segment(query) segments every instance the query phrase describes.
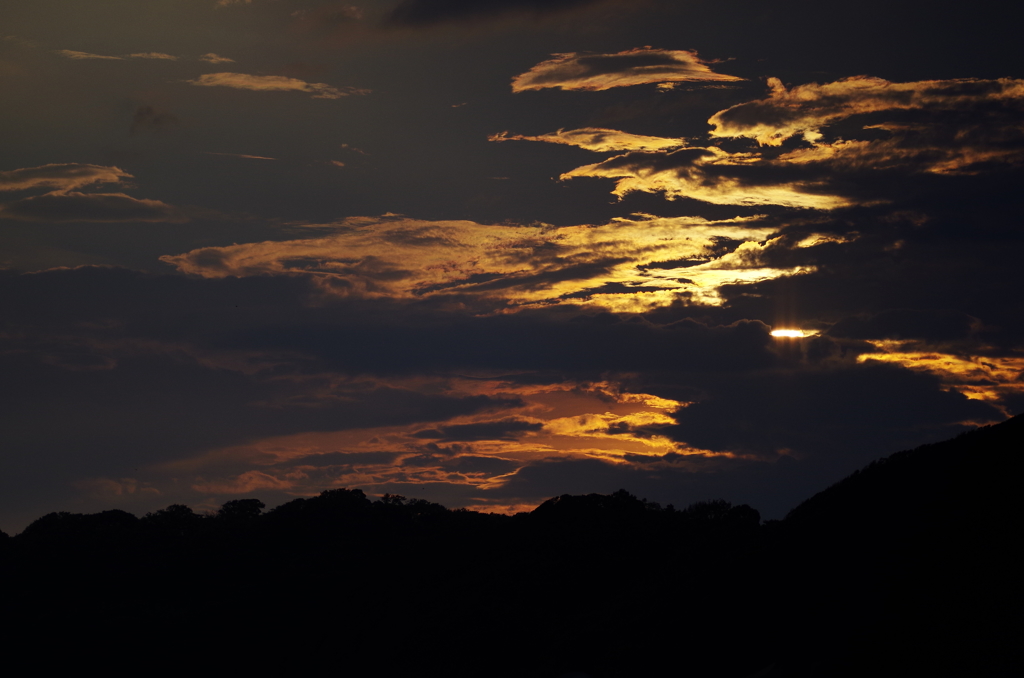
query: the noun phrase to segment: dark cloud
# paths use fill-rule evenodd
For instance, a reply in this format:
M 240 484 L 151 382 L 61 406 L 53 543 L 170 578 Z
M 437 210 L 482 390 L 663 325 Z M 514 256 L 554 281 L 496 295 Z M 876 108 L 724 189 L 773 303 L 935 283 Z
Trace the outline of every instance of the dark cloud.
M 981 329 L 979 320 L 959 311 L 947 310 L 891 309 L 872 316 L 844 318 L 829 328 L 827 334 L 833 337 L 859 339 L 920 339 L 934 341 L 952 341 L 968 339 L 971 335 Z
M 506 419 L 498 421 L 447 426 L 439 429 L 429 429 L 416 432 L 413 436 L 418 438 L 437 439 L 443 442 L 463 442 L 483 440 L 515 440 L 527 432 L 540 430 L 543 424 L 514 419 Z
M 180 210 L 159 200 L 137 199 L 122 193 L 92 194 L 70 191 L 48 193 L 41 196 L 35 196 L 0 205 L 0 216 L 15 220 L 58 223 L 71 222 L 182 222 L 188 219 Z
M 779 455 L 793 455 L 798 459 L 821 454 L 848 473 L 876 455 L 916 444 L 923 437 L 938 441 L 966 429 L 958 421 L 1000 421 L 1004 416 L 990 405 L 944 389 L 937 377 L 870 361 L 844 366 L 756 373 L 705 382 L 705 398 L 675 413 L 679 427 L 662 431 L 696 447 L 773 458 Z
M 388 14 L 387 23 L 396 26 L 422 26 L 447 22 L 487 19 L 510 13 L 525 13 L 537 15 L 551 14 L 601 2 L 606 0 L 403 0 Z
M 145 130 L 153 132 L 161 131 L 179 124 L 179 118 L 173 114 L 149 105 L 145 105 L 137 108 L 134 114 L 130 129 L 131 134 Z

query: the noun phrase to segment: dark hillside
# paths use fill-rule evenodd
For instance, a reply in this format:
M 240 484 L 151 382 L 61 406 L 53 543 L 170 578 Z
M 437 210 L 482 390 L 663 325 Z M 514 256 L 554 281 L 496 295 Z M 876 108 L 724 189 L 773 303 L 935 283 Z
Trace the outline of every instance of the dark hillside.
M 610 495 L 559 496 L 519 516 L 484 514 L 388 495 L 374 501 L 358 490 L 335 489 L 267 511 L 256 498 L 227 502 L 216 515 L 200 515 L 178 504 L 140 518 L 117 510 L 91 515 L 47 514 L 14 538 L 0 538 L 0 564 L 6 585 L 5 612 L 16 625 L 5 637 L 8 655 L 31 654 L 40 667 L 108 666 L 112 656 L 185 670 L 200 664 L 213 670 L 371 672 L 378 675 L 551 677 L 577 673 L 598 677 L 667 675 L 727 678 L 801 676 L 1021 675 L 1021 514 L 1017 501 L 1024 425 L 1020 417 L 940 443 L 897 454 L 874 464 L 810 499 L 783 520 L 761 524 L 757 510 L 720 501 L 699 503 L 680 511 L 620 491 Z
M 891 675 L 1016 676 L 1024 665 L 1024 593 L 1019 573 L 1024 572 L 1024 513 L 1020 488 L 1024 472 L 1024 417 L 1018 416 L 998 425 L 981 428 L 944 442 L 901 452 L 876 462 L 802 503 L 787 516 L 772 547 L 791 567 L 786 588 L 803 600 L 793 614 L 792 626 L 806 636 L 790 644 L 790 660 L 811 665 L 841 661 L 847 675 L 876 674 L 883 665 Z M 834 665 L 828 673 L 841 674 Z

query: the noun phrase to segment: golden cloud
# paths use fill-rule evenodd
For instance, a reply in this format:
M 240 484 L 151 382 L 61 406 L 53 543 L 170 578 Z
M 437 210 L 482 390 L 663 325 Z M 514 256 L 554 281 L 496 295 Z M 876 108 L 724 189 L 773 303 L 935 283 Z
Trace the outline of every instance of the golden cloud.
M 338 88 L 322 83 L 310 83 L 294 78 L 282 76 L 264 76 L 236 73 L 223 72 L 219 73 L 204 74 L 194 80 L 185 81 L 190 84 L 207 87 L 227 87 L 255 91 L 295 91 L 313 94 L 313 98 L 324 99 L 337 99 L 345 96 L 369 94 L 369 90 L 348 87 Z
M 777 146 L 787 139 L 801 135 L 810 142 L 822 139 L 820 128 L 855 115 L 895 110 L 927 110 L 932 111 L 958 109 L 984 102 L 1020 102 L 1024 97 L 1024 80 L 1006 78 L 995 80 L 963 79 L 894 83 L 876 77 L 857 76 L 825 84 L 810 83 L 787 89 L 778 78 L 768 78 L 770 94 L 767 99 L 739 104 L 714 114 L 708 121 L 714 128 L 710 136 L 731 138 L 742 137 L 755 139 L 762 145 Z
M 200 60 L 205 61 L 209 63 L 234 63 L 235 60 L 233 59 L 221 56 L 215 53 L 208 53 L 199 57 Z
M 574 130 L 564 130 L 537 136 L 513 135 L 503 132 L 489 136 L 488 140 L 497 142 L 515 140 L 536 141 L 576 146 L 588 150 L 598 152 L 646 151 L 657 151 L 680 148 L 686 146 L 686 141 L 682 139 L 665 138 L 631 134 L 617 130 L 601 128 L 583 128 Z
M 1008 417 L 1017 413 L 1004 410 L 1001 403 L 1007 396 L 1024 393 L 1024 356 L 992 356 L 967 352 L 952 352 L 920 346 L 916 341 L 890 340 L 868 340 L 879 352 L 860 354 L 858 362 L 875 361 L 896 364 L 902 367 L 935 375 L 950 389 L 960 392 L 968 398 L 985 401 L 1003 410 Z
M 720 304 L 717 290 L 721 285 L 809 272 L 811 268 L 775 269 L 762 265 L 755 254 L 775 230 L 749 218 L 711 222 L 698 217 L 662 218 L 639 216 L 597 226 L 520 226 L 479 224 L 467 221 L 423 221 L 389 216 L 375 218 L 352 218 L 321 227 L 332 232 L 320 237 L 205 248 L 160 258 L 182 272 L 209 277 L 248 276 L 272 274 L 313 276 L 327 293 L 353 297 L 407 299 L 450 296 L 475 299 L 497 311 L 540 304 L 567 303 L 594 305 L 610 309 L 640 311 L 686 299 Z M 726 256 L 712 255 L 721 240 L 753 241 Z
M 86 164 L 65 163 L 63 164 L 49 164 L 37 167 L 0 171 L 0 191 L 16 191 L 41 188 L 67 191 L 93 184 L 118 183 L 133 176 L 117 167 Z
M 713 146 L 705 148 L 687 148 L 670 154 L 634 153 L 612 157 L 601 162 L 577 168 L 561 175 L 562 180 L 580 177 L 612 178 L 617 180 L 613 194 L 621 197 L 635 191 L 662 193 L 669 199 L 691 198 L 714 204 L 731 205 L 776 205 L 799 208 L 832 209 L 850 204 L 848 199 L 828 193 L 828 185 L 822 180 L 790 181 L 746 178 L 739 172 L 727 170 L 728 166 L 757 165 L 762 163 L 760 155 L 752 153 L 732 153 Z
M 895 138 L 882 140 L 838 140 L 833 143 L 816 143 L 810 147 L 796 149 L 778 156 L 774 162 L 781 165 L 819 164 L 836 170 L 853 171 L 864 169 L 881 169 L 910 166 L 916 170 L 939 174 L 969 174 L 985 163 L 1015 164 L 1024 160 L 1024 151 L 1016 144 L 1001 144 L 999 139 L 994 145 L 990 140 L 972 140 L 966 135 L 961 134 L 955 139 L 930 139 L 916 146 L 905 134 Z M 892 128 L 889 126 L 877 125 L 872 128 Z
M 172 206 L 158 200 L 138 199 L 122 193 L 96 193 L 88 194 L 79 192 L 57 191 L 27 198 L 0 205 L 0 217 L 25 221 L 59 223 L 82 222 L 182 222 L 189 219 Z
M 494 422 L 492 413 L 457 417 L 444 422 L 322 432 L 310 432 L 265 438 L 229 447 L 212 449 L 198 457 L 163 465 L 159 470 L 178 477 L 196 474 L 192 489 L 209 494 L 240 494 L 260 489 L 277 489 L 293 495 L 314 494 L 326 487 L 359 486 L 370 490 L 393 483 L 445 483 L 483 490 L 499 488 L 522 467 L 550 458 L 599 459 L 627 465 L 640 458 L 655 460 L 671 457 L 676 465 L 720 455 L 687 447 L 658 434 L 658 428 L 676 423 L 670 414 L 687 404 L 646 394 L 625 392 L 614 382 L 521 385 L 494 379 L 441 379 L 420 377 L 388 382 L 391 388 L 409 388 L 454 396 L 485 395 L 522 400 L 516 420 L 535 423 L 512 436 L 498 435 L 505 420 Z M 465 429 L 484 430 L 497 423 L 495 436 L 477 435 L 467 442 L 432 442 L 433 436 L 424 436 L 424 428 L 451 430 Z
M 551 88 L 570 90 L 600 91 L 616 87 L 658 83 L 693 82 L 726 82 L 743 80 L 738 77 L 714 72 L 693 50 L 663 50 L 644 47 L 613 54 L 565 53 L 555 54 L 552 59 L 537 64 L 528 71 L 513 78 L 512 87 L 513 92 Z
M 65 57 L 77 60 L 123 60 L 123 58 L 118 56 L 100 55 L 74 50 L 68 50 L 57 50 L 55 53 Z

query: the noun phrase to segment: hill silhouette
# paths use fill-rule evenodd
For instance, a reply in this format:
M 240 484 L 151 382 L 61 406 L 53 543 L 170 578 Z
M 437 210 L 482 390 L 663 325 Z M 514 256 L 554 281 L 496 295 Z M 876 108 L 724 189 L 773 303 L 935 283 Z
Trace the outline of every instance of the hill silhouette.
M 783 520 L 762 523 L 756 509 L 723 501 L 701 502 L 680 510 L 640 499 L 624 490 L 608 495 L 558 496 L 518 516 L 451 510 L 431 502 L 389 495 L 373 501 L 358 489 L 334 489 L 270 509 L 254 498 L 229 501 L 214 515 L 200 515 L 180 504 L 140 517 L 121 511 L 43 516 L 14 537 L 0 538 L 0 568 L 7 585 L 8 647 L 53 668 L 108 666 L 113 656 L 174 670 L 322 671 L 427 676 L 691 676 L 761 678 L 809 676 L 1017 676 L 1022 674 L 1022 516 L 1019 504 L 1024 418 L 1017 418 L 880 460 L 802 503 Z

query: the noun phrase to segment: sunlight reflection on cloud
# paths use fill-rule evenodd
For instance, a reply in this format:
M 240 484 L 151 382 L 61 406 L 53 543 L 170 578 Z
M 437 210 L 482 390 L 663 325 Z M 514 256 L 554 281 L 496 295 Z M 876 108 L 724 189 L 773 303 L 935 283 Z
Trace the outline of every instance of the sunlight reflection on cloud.
M 205 248 L 161 259 L 181 271 L 208 277 L 266 275 L 309 275 L 324 283 L 324 291 L 345 296 L 408 299 L 442 296 L 475 298 L 497 310 L 552 303 L 587 304 L 617 310 L 644 310 L 687 298 L 706 304 L 720 304 L 719 286 L 805 273 L 814 269 L 804 266 L 781 269 L 763 264 L 760 255 L 766 245 L 758 245 L 775 231 L 758 223 L 757 218 L 713 222 L 698 218 L 652 218 L 641 216 L 597 226 L 568 227 L 487 225 L 464 221 L 432 222 L 393 217 L 347 219 L 328 226 L 331 234 L 317 238 Z M 734 252 L 711 255 L 722 240 L 739 242 Z

